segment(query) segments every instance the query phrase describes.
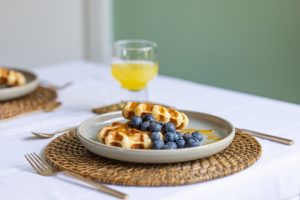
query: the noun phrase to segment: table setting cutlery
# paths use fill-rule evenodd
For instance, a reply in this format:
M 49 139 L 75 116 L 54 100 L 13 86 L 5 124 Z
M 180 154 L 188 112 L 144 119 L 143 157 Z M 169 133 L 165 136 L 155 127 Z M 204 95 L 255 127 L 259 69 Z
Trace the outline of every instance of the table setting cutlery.
M 30 133 L 37 137 L 45 139 L 46 138 L 51 138 L 58 134 L 61 134 L 66 132 L 71 129 L 78 127 L 76 126 L 72 126 L 74 127 L 69 127 L 56 130 L 52 132 L 41 132 L 33 131 Z
M 56 90 L 63 90 L 73 85 L 75 83 L 72 81 L 68 81 L 60 85 L 58 84 L 56 84 L 46 80 L 41 80 L 41 84 L 51 88 L 51 89 Z
M 80 180 L 88 184 L 94 188 L 100 191 L 118 198 L 123 199 L 127 199 L 128 195 L 108 187 L 106 185 L 99 183 L 93 181 L 68 171 L 58 171 L 51 166 L 39 156 L 35 153 L 31 153 L 24 155 L 25 158 L 31 166 L 39 175 L 46 176 L 52 176 L 56 174 L 57 173 L 62 173 L 66 175 Z
M 257 137 L 263 139 L 269 140 L 270 141 L 279 143 L 287 145 L 293 145 L 294 143 L 294 141 L 290 139 L 280 137 L 259 132 L 251 130 L 246 129 L 236 128 L 236 130 L 243 133 L 248 134 L 252 136 Z

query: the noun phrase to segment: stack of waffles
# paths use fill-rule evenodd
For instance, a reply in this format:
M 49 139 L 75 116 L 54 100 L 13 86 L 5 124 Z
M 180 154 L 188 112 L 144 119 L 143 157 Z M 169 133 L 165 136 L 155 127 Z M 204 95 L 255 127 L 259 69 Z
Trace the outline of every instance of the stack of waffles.
M 98 139 L 103 143 L 110 146 L 114 146 L 131 149 L 147 149 L 151 148 L 151 140 L 149 136 L 150 133 L 147 131 L 142 131 L 131 127 L 126 123 L 115 122 L 110 125 L 100 130 L 98 134 Z M 171 108 L 164 107 L 164 106 L 145 103 L 132 102 L 128 102 L 122 109 L 122 114 L 125 119 L 129 119 L 134 116 L 142 117 L 147 114 L 151 114 L 155 119 L 157 121 L 163 123 L 172 122 L 175 126 L 177 130 L 182 130 L 188 125 L 189 121 L 188 117 L 183 113 Z M 161 139 L 163 139 L 163 135 L 161 132 L 160 135 Z

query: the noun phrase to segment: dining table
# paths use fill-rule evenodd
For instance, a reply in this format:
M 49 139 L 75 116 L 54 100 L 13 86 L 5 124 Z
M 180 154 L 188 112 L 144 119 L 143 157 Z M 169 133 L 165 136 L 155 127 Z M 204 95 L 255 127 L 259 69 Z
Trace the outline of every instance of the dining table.
M 236 127 L 244 128 L 294 140 L 294 145 L 285 145 L 267 140 L 257 138 L 262 147 L 262 155 L 253 165 L 237 173 L 209 181 L 180 186 L 146 187 L 111 185 L 107 186 L 129 195 L 129 199 L 158 200 L 168 199 L 172 200 L 205 199 L 248 199 L 295 200 L 300 198 L 300 105 L 208 85 L 158 74 L 148 85 L 148 95 L 150 101 L 170 105 L 178 109 L 196 111 L 213 114 L 228 120 Z M 93 189 L 81 182 L 59 173 L 54 176 L 41 176 L 35 173 L 25 159 L 24 154 L 35 152 L 42 155 L 45 148 L 53 139 L 40 139 L 32 136 L 31 131 L 46 132 L 52 132 L 62 128 L 78 126 L 81 122 L 96 115 L 91 109 L 98 107 L 120 102 L 120 84 L 112 77 L 109 65 L 82 60 L 68 62 L 29 68 L 38 75 L 40 81 L 60 85 L 71 81 L 73 84 L 66 88 L 58 91 L 58 100 L 63 104 L 59 108 L 51 112 L 33 112 L 10 119 L 0 120 L 0 200 L 17 200 L 21 199 L 40 200 L 63 200 L 68 199 L 77 200 L 86 199 L 93 200 L 116 199 L 111 196 Z

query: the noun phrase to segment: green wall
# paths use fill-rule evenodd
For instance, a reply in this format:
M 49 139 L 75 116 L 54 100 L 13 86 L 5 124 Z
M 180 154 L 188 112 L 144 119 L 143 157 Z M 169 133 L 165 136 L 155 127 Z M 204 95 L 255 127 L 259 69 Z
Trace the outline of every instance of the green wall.
M 114 40 L 133 38 L 152 40 L 157 42 L 159 46 L 160 62 L 160 73 L 216 86 L 284 100 L 300 104 L 300 0 L 294 0 L 283 1 L 279 0 L 174 0 L 113 0 L 113 18 Z

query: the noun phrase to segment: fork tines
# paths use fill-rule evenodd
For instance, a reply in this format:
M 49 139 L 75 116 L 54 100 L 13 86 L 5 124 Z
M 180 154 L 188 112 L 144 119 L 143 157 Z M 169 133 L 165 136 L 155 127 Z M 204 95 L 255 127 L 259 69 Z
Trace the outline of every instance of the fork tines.
M 26 159 L 35 171 L 40 174 L 47 172 L 51 172 L 52 170 L 52 169 L 45 161 L 44 162 L 42 158 L 35 153 L 34 152 L 29 154 L 24 155 Z

